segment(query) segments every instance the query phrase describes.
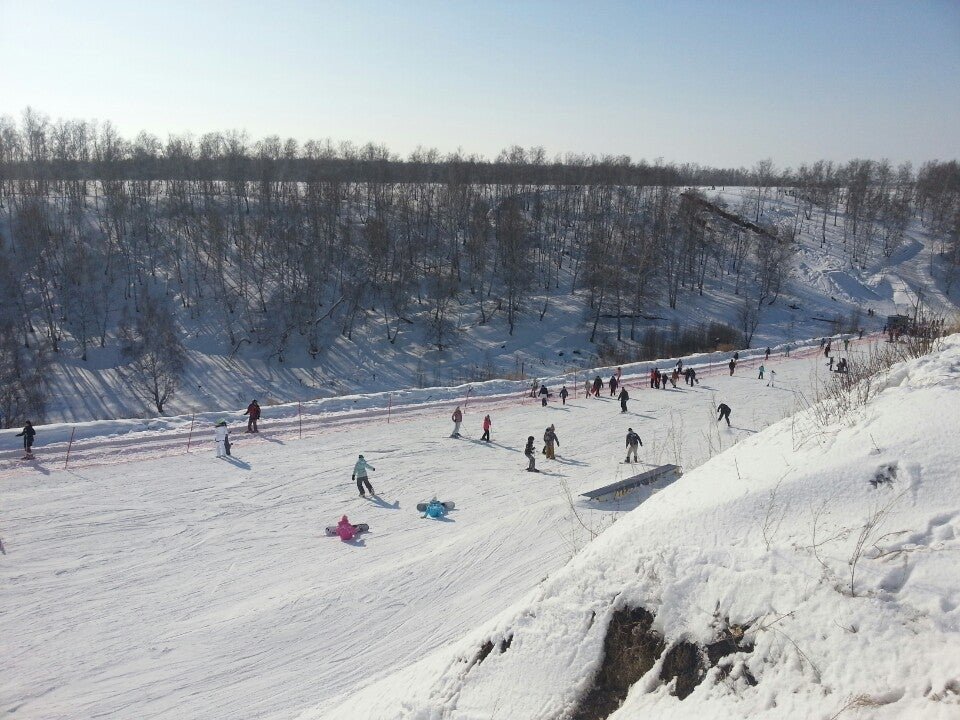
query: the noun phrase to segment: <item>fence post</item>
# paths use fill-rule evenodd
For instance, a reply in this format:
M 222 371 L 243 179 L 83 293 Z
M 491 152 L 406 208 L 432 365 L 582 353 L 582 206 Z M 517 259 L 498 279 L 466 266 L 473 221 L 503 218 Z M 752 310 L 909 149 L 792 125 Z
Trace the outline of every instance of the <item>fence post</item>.
M 302 441 L 302 402 L 298 400 L 298 410 L 299 432 L 299 437 Z
M 71 433 L 70 441 L 69 442 L 64 465 L 64 469 L 66 469 L 68 464 L 70 454 L 75 434 L 75 427 L 73 427 Z
M 192 437 L 192 433 L 194 428 L 195 416 L 195 412 L 192 416 L 190 429 L 188 437 L 187 453 L 189 453 L 191 444 Z
M 389 425 L 390 421 L 392 408 L 392 393 L 388 394 L 388 415 L 387 422 Z

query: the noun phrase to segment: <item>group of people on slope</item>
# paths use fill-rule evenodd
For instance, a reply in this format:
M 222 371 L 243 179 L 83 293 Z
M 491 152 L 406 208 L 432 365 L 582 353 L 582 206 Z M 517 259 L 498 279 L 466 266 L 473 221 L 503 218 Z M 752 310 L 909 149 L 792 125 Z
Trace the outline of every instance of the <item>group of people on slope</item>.
M 221 419 L 214 424 L 214 439 L 216 450 L 216 458 L 223 458 L 231 456 L 231 445 L 229 437 L 229 428 L 226 420 Z M 258 421 L 261 415 L 261 409 L 256 399 L 253 399 L 243 414 L 248 417 L 246 433 L 258 433 Z

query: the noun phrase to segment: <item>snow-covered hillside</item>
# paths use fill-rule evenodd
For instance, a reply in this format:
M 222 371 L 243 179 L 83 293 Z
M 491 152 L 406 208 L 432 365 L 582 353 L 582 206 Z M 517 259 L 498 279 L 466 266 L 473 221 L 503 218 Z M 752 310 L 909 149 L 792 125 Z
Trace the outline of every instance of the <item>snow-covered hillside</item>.
M 301 438 L 296 408 L 266 409 L 259 436 L 237 434 L 232 463 L 213 459 L 212 420 L 227 414 L 204 417 L 189 437 L 189 417 L 154 423 L 103 422 L 80 426 L 68 469 L 63 471 L 70 426 L 39 427 L 36 464 L 19 464 L 5 456 L 0 471 L 0 535 L 7 553 L 0 556 L 0 653 L 11 670 L 0 674 L 0 706 L 12 718 L 291 718 L 312 708 L 327 709 L 357 695 L 358 688 L 405 668 L 505 610 L 546 581 L 599 532 L 648 495 L 598 507 L 576 501 L 577 518 L 567 499 L 636 471 L 622 463 L 627 426 L 641 433 L 643 464 L 678 463 L 689 469 L 786 417 L 827 371 L 816 344 L 787 358 L 775 353 L 765 367 L 778 373 L 773 387 L 756 378 L 758 359 L 745 359 L 732 378 L 722 362 L 699 359 L 701 384 L 652 391 L 642 367 L 624 369 L 632 399 L 625 416 L 613 398 L 584 400 L 581 387 L 565 406 L 553 400 L 546 408 L 503 385 L 477 389 L 467 404 L 463 440 L 450 439 L 450 413 L 463 389 L 421 391 L 398 413 L 366 412 L 380 401 L 371 397 L 346 398 L 308 418 Z M 539 460 L 543 474 L 527 474 L 521 449 L 528 434 L 540 438 L 547 423 L 555 423 L 560 440 L 558 461 Z M 323 527 L 344 515 L 371 525 L 372 532 L 353 545 L 323 536 Z M 376 469 L 371 479 L 381 498 L 374 502 L 358 498 L 349 473 L 360 451 Z M 434 495 L 457 502 L 457 509 L 443 522 L 420 519 L 414 505 Z M 674 486 L 698 506 L 702 485 L 691 472 Z M 716 423 L 716 405 L 723 400 L 733 408 L 733 428 Z M 493 443 L 479 443 L 481 418 L 488 412 L 493 418 Z M 5 430 L 0 437 L 7 448 L 19 441 Z M 867 350 L 866 340 L 851 347 L 851 358 Z M 654 488 L 653 499 L 671 491 Z
M 280 363 L 270 350 L 253 345 L 232 346 L 217 315 L 182 311 L 178 319 L 185 339 L 187 361 L 182 383 L 164 411 L 176 415 L 244 405 L 256 396 L 263 405 L 413 387 L 461 384 L 489 377 L 541 377 L 597 366 L 601 347 L 617 349 L 615 321 L 603 319 L 592 343 L 587 293 L 580 287 L 574 295 L 571 262 L 560 273 L 556 290 L 533 290 L 511 336 L 502 312 L 483 323 L 474 302 L 460 298 L 449 315 L 454 327 L 449 348 L 439 351 L 430 342 L 431 313 L 428 305 L 410 307 L 411 325 L 404 324 L 397 343 L 388 342 L 380 311 L 362 307 L 351 338 L 333 331 L 325 338 L 323 351 L 313 359 L 302 345 L 293 342 Z M 947 294 L 936 271 L 938 242 L 915 219 L 907 226 L 903 246 L 889 259 L 878 253 L 870 266 L 852 268 L 843 239 L 843 212 L 838 226 L 831 215 L 824 228 L 814 221 L 801 225 L 795 267 L 775 303 L 763 304 L 752 346 L 776 345 L 850 329 L 854 324 L 872 333 L 881 330 L 887 314 L 910 311 L 922 291 L 924 303 L 934 312 L 954 314 L 960 303 L 960 283 Z M 47 422 L 77 422 L 153 414 L 154 409 L 136 398 L 117 369 L 124 364 L 113 340 L 104 349 L 89 347 L 87 361 L 82 360 L 69 338 L 44 376 L 51 390 Z M 739 329 L 744 294 L 735 294 L 732 279 L 718 280 L 710 271 L 705 278 L 704 293 L 682 287 L 676 308 L 670 308 L 662 291 L 654 292 L 639 324 L 638 339 L 650 328 L 663 332 L 717 321 Z M 801 208 L 793 197 L 777 195 L 765 201 L 762 222 L 790 224 Z M 751 188 L 727 188 L 719 195 L 732 211 L 757 192 Z M 620 347 L 629 360 L 637 347 Z
M 752 434 L 643 503 L 517 603 L 465 637 L 412 666 L 343 699 L 342 703 L 302 714 L 302 720 L 317 718 L 604 718 L 957 718 L 960 714 L 960 479 L 956 471 L 960 454 L 960 336 L 951 337 L 942 353 L 897 365 L 880 382 L 878 395 L 834 424 L 821 424 L 809 411 Z
M 625 417 L 612 399 L 576 399 L 546 407 L 509 393 L 470 398 L 463 440 L 448 439 L 451 403 L 415 402 L 390 419 L 333 409 L 326 424 L 309 424 L 303 440 L 290 419 L 266 417 L 261 437 L 238 435 L 232 462 L 213 459 L 209 417 L 186 455 L 181 427 L 117 434 L 117 423 L 86 426 L 87 449 L 63 471 L 62 429 L 41 428 L 37 463 L 0 470 L 3 602 L 0 606 L 0 652 L 13 672 L 0 673 L 0 705 L 10 717 L 266 718 L 365 717 L 562 717 L 588 689 L 603 653 L 605 631 L 617 608 L 644 608 L 668 648 L 680 639 L 703 644 L 727 627 L 754 650 L 732 655 L 681 703 L 657 680 L 662 661 L 631 689 L 621 717 L 652 706 L 660 716 L 830 717 L 848 703 L 872 708 L 877 717 L 949 717 L 957 708 L 957 481 L 955 476 L 960 340 L 952 337 L 945 352 L 894 369 L 881 396 L 837 426 L 821 427 L 808 416 L 787 419 L 828 375 L 817 346 L 765 363 L 778 374 L 773 388 L 756 378 L 756 359 L 731 376 L 719 365 L 703 366 L 697 387 L 652 391 L 638 373 L 628 383 L 633 400 Z M 603 507 L 567 498 L 625 476 L 622 438 L 628 425 L 641 433 L 645 465 L 678 462 L 688 471 L 675 483 Z M 522 442 L 554 422 L 561 441 L 557 462 L 539 460 L 543 475 L 523 472 Z M 371 461 L 378 501 L 358 499 L 348 474 L 359 451 Z M 351 545 L 322 534 L 343 512 L 373 530 Z M 458 504 L 446 521 L 421 520 L 413 505 L 435 494 Z M 866 537 L 851 596 L 848 560 L 865 524 L 879 508 L 889 513 Z M 733 406 L 733 427 L 718 426 L 714 409 L 720 400 Z M 478 442 L 483 414 L 494 419 L 493 443 Z M 851 347 L 851 358 L 868 351 L 866 340 Z

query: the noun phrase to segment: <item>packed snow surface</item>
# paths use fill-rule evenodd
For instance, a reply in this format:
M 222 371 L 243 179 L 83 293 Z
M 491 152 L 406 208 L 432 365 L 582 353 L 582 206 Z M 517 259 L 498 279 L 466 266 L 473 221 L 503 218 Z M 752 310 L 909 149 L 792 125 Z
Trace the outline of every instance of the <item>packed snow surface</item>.
M 778 374 L 772 387 L 757 379 L 758 357 L 745 361 L 732 378 L 721 363 L 701 364 L 701 385 L 653 391 L 639 367 L 626 373 L 631 399 L 626 416 L 612 397 L 584 400 L 581 386 L 563 407 L 554 394 L 547 408 L 502 385 L 468 399 L 462 439 L 450 438 L 450 413 L 464 389 L 416 397 L 399 413 L 381 413 L 382 404 L 364 396 L 310 417 L 301 437 L 300 416 L 289 408 L 264 408 L 260 436 L 244 435 L 237 419 L 233 460 L 213 458 L 212 417 L 166 421 L 156 428 L 85 424 L 82 451 L 64 467 L 69 427 L 39 427 L 35 463 L 0 463 L 0 588 L 1 710 L 12 718 L 446 718 L 549 718 L 568 710 L 601 661 L 604 629 L 614 608 L 633 604 L 649 608 L 667 641 L 709 639 L 717 612 L 735 622 L 753 621 L 754 652 L 738 659 L 759 682 L 755 687 L 711 675 L 683 702 L 652 681 L 635 686 L 616 717 L 828 717 L 861 694 L 876 717 L 957 717 L 960 667 L 957 551 L 960 544 L 956 438 L 960 419 L 960 341 L 951 340 L 943 354 L 895 367 L 882 394 L 840 424 L 823 427 L 804 414 L 787 420 L 831 376 L 817 347 L 764 363 Z M 663 462 L 681 464 L 687 472 L 676 482 L 599 507 L 578 499 L 578 494 Z M 526 474 L 522 443 L 554 423 L 561 441 L 556 462 L 538 458 L 543 474 Z M 851 547 L 872 510 L 890 508 L 857 568 L 854 597 L 848 589 Z M 366 455 L 378 499 L 360 499 L 349 476 L 358 453 Z M 347 544 L 322 532 L 344 515 L 372 530 Z M 458 504 L 445 520 L 421 519 L 414 505 L 435 496 Z M 642 436 L 641 467 L 622 464 L 628 425 Z M 511 636 L 511 646 L 478 665 L 472 663 L 482 643 Z M 732 428 L 716 424 L 716 405 L 722 401 L 733 407 Z M 485 413 L 493 418 L 493 443 L 478 441 Z M 811 529 L 815 520 L 822 543 L 812 552 Z M 868 350 L 867 340 L 850 348 L 851 357 Z M 0 437 L 7 448 L 17 441 L 6 431 Z

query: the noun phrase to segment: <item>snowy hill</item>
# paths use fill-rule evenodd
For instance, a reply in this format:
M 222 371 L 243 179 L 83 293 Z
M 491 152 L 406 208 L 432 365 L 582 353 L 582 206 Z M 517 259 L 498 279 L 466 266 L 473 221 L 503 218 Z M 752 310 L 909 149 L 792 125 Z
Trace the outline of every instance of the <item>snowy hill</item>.
M 708 461 L 628 514 L 522 600 L 461 640 L 332 707 L 300 715 L 301 719 L 352 716 L 371 718 L 837 718 L 956 718 L 960 712 L 960 577 L 955 556 L 960 549 L 960 481 L 956 472 L 960 426 L 960 337 L 953 336 L 942 353 L 895 366 L 881 382 L 879 395 L 834 423 L 823 424 L 809 411 L 767 428 Z
M 714 322 L 726 324 L 739 336 L 746 292 L 729 277 L 731 260 L 714 247 L 701 292 L 685 282 L 674 308 L 668 301 L 663 270 L 650 259 L 645 266 L 655 268 L 643 305 L 643 316 L 635 321 L 635 341 L 619 340 L 612 308 L 603 311 L 591 342 L 593 299 L 571 258 L 565 262 L 548 290 L 541 283 L 531 288 L 511 335 L 503 311 L 478 311 L 476 297 L 461 287 L 448 309 L 449 337 L 443 351 L 431 340 L 434 313 L 430 303 L 411 303 L 391 343 L 382 311 L 372 302 L 357 308 L 349 337 L 341 331 L 342 319 L 323 324 L 322 351 L 312 357 L 299 333 L 293 332 L 282 353 L 255 333 L 241 343 L 224 326 L 221 303 L 205 299 L 188 308 L 176 303 L 177 321 L 185 346 L 185 368 L 180 386 L 164 408 L 164 414 L 179 415 L 245 405 L 254 397 L 267 405 L 417 387 L 455 385 L 497 377 L 543 377 L 636 359 L 644 345 L 667 336 Z M 960 304 L 960 283 L 947 293 L 939 250 L 943 240 L 914 218 L 906 225 L 902 246 L 888 258 L 876 251 L 862 265 L 851 264 L 842 209 L 838 216 L 816 206 L 809 221 L 799 199 L 772 190 L 760 215 L 760 222 L 798 229 L 792 266 L 780 294 L 761 304 L 751 346 L 778 345 L 862 327 L 869 333 L 881 330 L 887 314 L 911 311 L 920 296 L 931 311 L 953 315 Z M 121 374 L 126 364 L 111 330 L 105 348 L 88 345 L 84 361 L 72 336 L 64 336 L 61 353 L 46 353 L 51 363 L 42 375 L 50 391 L 46 422 L 73 422 L 152 415 L 156 410 L 131 393 L 131 382 Z M 747 212 L 757 191 L 752 188 L 727 188 L 717 196 L 733 212 Z M 119 294 L 111 302 L 118 308 L 125 304 Z M 754 285 L 744 273 L 744 287 Z M 819 217 L 830 215 L 821 228 Z
M 960 385 L 960 341 L 954 338 L 945 353 L 895 369 L 883 394 L 842 423 L 823 428 L 804 415 L 789 419 L 829 376 L 817 345 L 765 363 L 778 374 L 774 387 L 756 379 L 757 359 L 745 360 L 732 378 L 721 361 L 699 360 L 701 385 L 652 391 L 642 367 L 625 372 L 632 399 L 626 416 L 612 398 L 570 400 L 544 408 L 507 384 L 478 387 L 467 403 L 463 440 L 448 439 L 450 412 L 462 390 L 420 391 L 394 416 L 363 410 L 381 408 L 376 397 L 345 398 L 311 416 L 302 432 L 296 415 L 265 412 L 260 437 L 237 434 L 233 461 L 214 460 L 210 416 L 188 438 L 189 419 L 177 418 L 153 428 L 113 422 L 82 425 L 83 445 L 64 471 L 68 427 L 40 427 L 36 464 L 0 466 L 2 521 L 0 651 L 15 672 L 0 673 L 0 705 L 10 717 L 266 718 L 361 717 L 557 717 L 586 692 L 602 655 L 605 632 L 615 608 L 643 607 L 666 643 L 711 641 L 719 626 L 744 626 L 753 652 L 735 655 L 722 683 L 715 669 L 681 704 L 650 673 L 630 691 L 627 708 L 654 706 L 662 714 L 807 716 L 811 707 L 837 708 L 853 696 L 938 718 L 956 709 L 956 563 L 956 392 Z M 641 466 L 680 463 L 687 473 L 673 483 L 599 507 L 577 496 L 640 469 L 623 465 L 623 437 L 628 424 L 642 436 Z M 526 474 L 520 449 L 528 434 L 539 438 L 547 423 L 555 424 L 561 441 L 557 461 L 537 460 L 544 474 Z M 871 507 L 891 509 L 858 565 L 854 597 L 849 597 L 846 560 Z M 371 479 L 380 499 L 360 500 L 348 475 L 359 451 L 377 468 Z M 322 533 L 343 514 L 372 528 L 351 545 Z M 458 503 L 445 522 L 421 519 L 413 506 L 434 495 Z M 716 424 L 717 402 L 733 406 L 733 428 Z M 493 417 L 493 443 L 480 443 L 480 419 Z M 850 358 L 864 357 L 872 343 L 851 346 Z M 490 655 L 475 662 L 489 640 Z

